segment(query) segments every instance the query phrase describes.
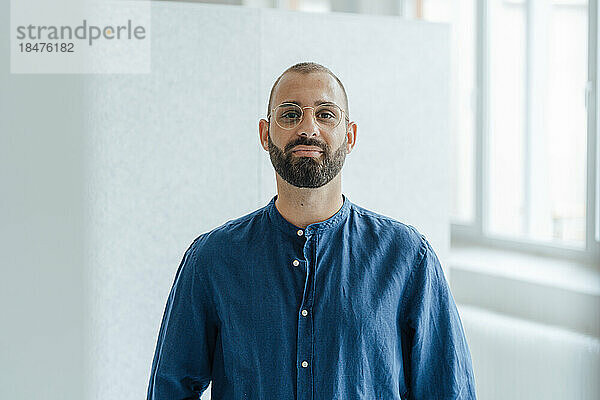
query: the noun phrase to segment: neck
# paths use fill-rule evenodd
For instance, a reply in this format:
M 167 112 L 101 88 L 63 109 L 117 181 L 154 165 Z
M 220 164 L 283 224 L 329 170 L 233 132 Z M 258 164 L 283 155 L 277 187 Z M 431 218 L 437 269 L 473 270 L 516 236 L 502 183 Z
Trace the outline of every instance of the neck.
M 341 188 L 341 172 L 327 184 L 319 188 L 299 188 L 291 185 L 285 181 L 276 173 L 277 189 L 277 197 L 275 205 L 280 214 L 288 221 L 294 225 L 303 229 L 310 224 L 327 220 L 335 214 L 342 207 L 343 203 Z

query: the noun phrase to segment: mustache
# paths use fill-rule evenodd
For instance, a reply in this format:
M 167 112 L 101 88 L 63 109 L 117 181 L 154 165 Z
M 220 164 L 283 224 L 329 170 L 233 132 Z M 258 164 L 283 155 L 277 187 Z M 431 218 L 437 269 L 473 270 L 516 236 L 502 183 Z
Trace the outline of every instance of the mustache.
M 326 154 L 329 153 L 329 148 L 326 143 L 324 143 L 316 139 L 312 139 L 304 137 L 299 137 L 299 138 L 287 144 L 284 149 L 284 153 L 289 153 L 293 147 L 300 145 L 311 146 L 315 146 L 321 148 Z

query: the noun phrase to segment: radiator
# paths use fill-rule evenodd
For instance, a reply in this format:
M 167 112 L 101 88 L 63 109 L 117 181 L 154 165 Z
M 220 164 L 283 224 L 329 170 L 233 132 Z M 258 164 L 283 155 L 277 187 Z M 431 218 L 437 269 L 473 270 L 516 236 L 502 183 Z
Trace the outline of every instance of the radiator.
M 504 400 L 509 399 L 538 400 L 567 399 L 600 400 L 600 339 L 552 326 L 535 323 L 466 305 L 458 305 L 472 357 L 479 400 Z

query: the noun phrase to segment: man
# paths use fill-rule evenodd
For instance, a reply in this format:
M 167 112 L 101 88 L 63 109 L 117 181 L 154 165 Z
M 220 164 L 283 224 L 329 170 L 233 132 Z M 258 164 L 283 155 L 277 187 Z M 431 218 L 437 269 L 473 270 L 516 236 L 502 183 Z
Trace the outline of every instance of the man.
M 267 118 L 259 121 L 260 144 L 269 154 L 276 173 L 277 193 L 267 206 L 197 237 L 187 250 L 179 267 L 163 317 L 151 373 L 148 400 L 198 399 L 212 380 L 212 398 L 220 400 L 263 399 L 269 400 L 436 399 L 476 399 L 470 355 L 460 319 L 437 257 L 427 240 L 413 227 L 354 205 L 341 191 L 341 171 L 345 157 L 356 144 L 357 125 L 349 119 L 346 92 L 338 78 L 323 65 L 302 62 L 289 68 L 277 79 L 271 91 Z

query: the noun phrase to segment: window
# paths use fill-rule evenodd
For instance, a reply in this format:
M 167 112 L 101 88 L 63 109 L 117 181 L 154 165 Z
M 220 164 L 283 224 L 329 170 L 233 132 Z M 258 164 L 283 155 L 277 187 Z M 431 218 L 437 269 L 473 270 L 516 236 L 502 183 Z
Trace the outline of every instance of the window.
M 489 12 L 490 29 L 489 112 L 489 176 L 490 184 L 488 216 L 490 234 L 523 237 L 585 249 L 586 159 L 587 116 L 585 103 L 588 59 L 587 48 L 587 4 L 583 2 L 531 1 L 529 7 L 526 1 L 491 0 Z
M 597 56 L 596 10 L 589 7 L 587 0 L 455 0 L 451 6 L 443 0 L 407 0 L 404 9 L 409 17 L 431 21 L 453 23 L 454 91 L 455 104 L 453 185 L 454 190 L 452 240 L 474 242 L 598 262 L 598 168 L 596 96 Z

